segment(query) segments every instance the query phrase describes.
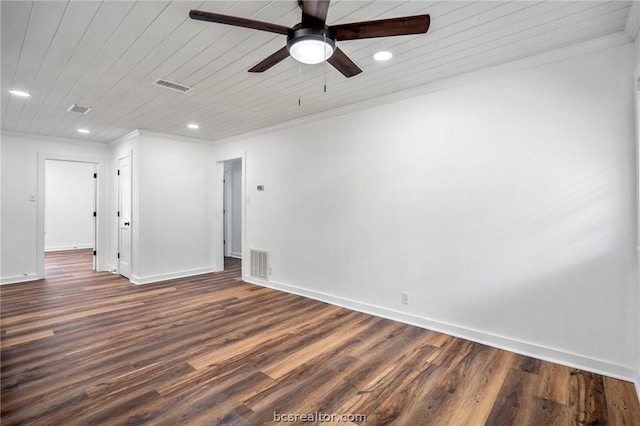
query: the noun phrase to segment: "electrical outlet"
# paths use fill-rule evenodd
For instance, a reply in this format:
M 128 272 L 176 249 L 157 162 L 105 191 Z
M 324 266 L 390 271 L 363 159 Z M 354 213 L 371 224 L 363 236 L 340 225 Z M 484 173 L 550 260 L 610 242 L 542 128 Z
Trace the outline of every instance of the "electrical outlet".
M 402 292 L 401 295 L 401 300 L 402 304 L 407 305 L 409 304 L 409 296 L 407 292 Z

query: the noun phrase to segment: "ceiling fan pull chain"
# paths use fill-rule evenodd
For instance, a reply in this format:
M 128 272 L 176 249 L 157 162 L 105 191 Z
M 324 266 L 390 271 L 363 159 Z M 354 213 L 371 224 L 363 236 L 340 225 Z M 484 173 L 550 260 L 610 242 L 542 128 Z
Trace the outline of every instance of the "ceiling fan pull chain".
M 302 82 L 301 75 L 301 66 L 302 65 L 298 64 L 298 72 L 299 76 L 298 83 L 299 96 L 298 101 L 298 105 L 300 108 L 301 104 L 301 80 Z
M 324 63 L 324 93 L 327 93 L 327 60 L 325 60 Z M 324 55 L 325 59 L 327 57 L 326 52 L 327 48 L 326 37 L 326 33 L 323 33 L 324 49 Z
M 327 67 L 326 62 L 325 60 L 324 69 L 324 93 L 327 93 L 327 81 L 326 83 L 327 75 Z

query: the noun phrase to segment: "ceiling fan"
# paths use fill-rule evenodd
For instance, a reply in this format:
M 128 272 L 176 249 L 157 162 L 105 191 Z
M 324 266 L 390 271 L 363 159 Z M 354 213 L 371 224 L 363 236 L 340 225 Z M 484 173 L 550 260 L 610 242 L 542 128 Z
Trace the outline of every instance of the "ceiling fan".
M 291 28 L 276 24 L 192 9 L 189 14 L 192 19 L 243 27 L 280 34 L 287 36 L 287 45 L 266 58 L 247 71 L 256 73 L 264 72 L 290 55 L 300 62 L 310 64 L 320 63 L 326 60 L 346 77 L 351 77 L 363 72 L 335 43 L 339 41 L 426 33 L 430 24 L 430 18 L 429 14 L 334 25 L 325 25 L 330 0 L 297 0 L 302 12 L 302 21 Z

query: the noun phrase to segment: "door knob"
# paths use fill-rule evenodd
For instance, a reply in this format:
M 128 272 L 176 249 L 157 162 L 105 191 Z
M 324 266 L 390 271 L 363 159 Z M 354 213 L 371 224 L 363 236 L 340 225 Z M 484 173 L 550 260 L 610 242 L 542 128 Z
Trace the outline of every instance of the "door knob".
M 130 226 L 130 222 L 124 222 L 124 226 Z

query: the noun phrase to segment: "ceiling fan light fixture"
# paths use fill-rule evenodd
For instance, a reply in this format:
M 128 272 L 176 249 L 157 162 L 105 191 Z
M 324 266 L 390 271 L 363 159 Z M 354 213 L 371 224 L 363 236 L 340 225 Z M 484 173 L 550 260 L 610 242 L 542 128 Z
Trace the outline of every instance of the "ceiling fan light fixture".
M 316 34 L 307 34 L 288 41 L 288 49 L 291 56 L 299 62 L 307 64 L 318 64 L 328 59 L 333 55 L 335 47 L 335 43 L 332 39 Z

